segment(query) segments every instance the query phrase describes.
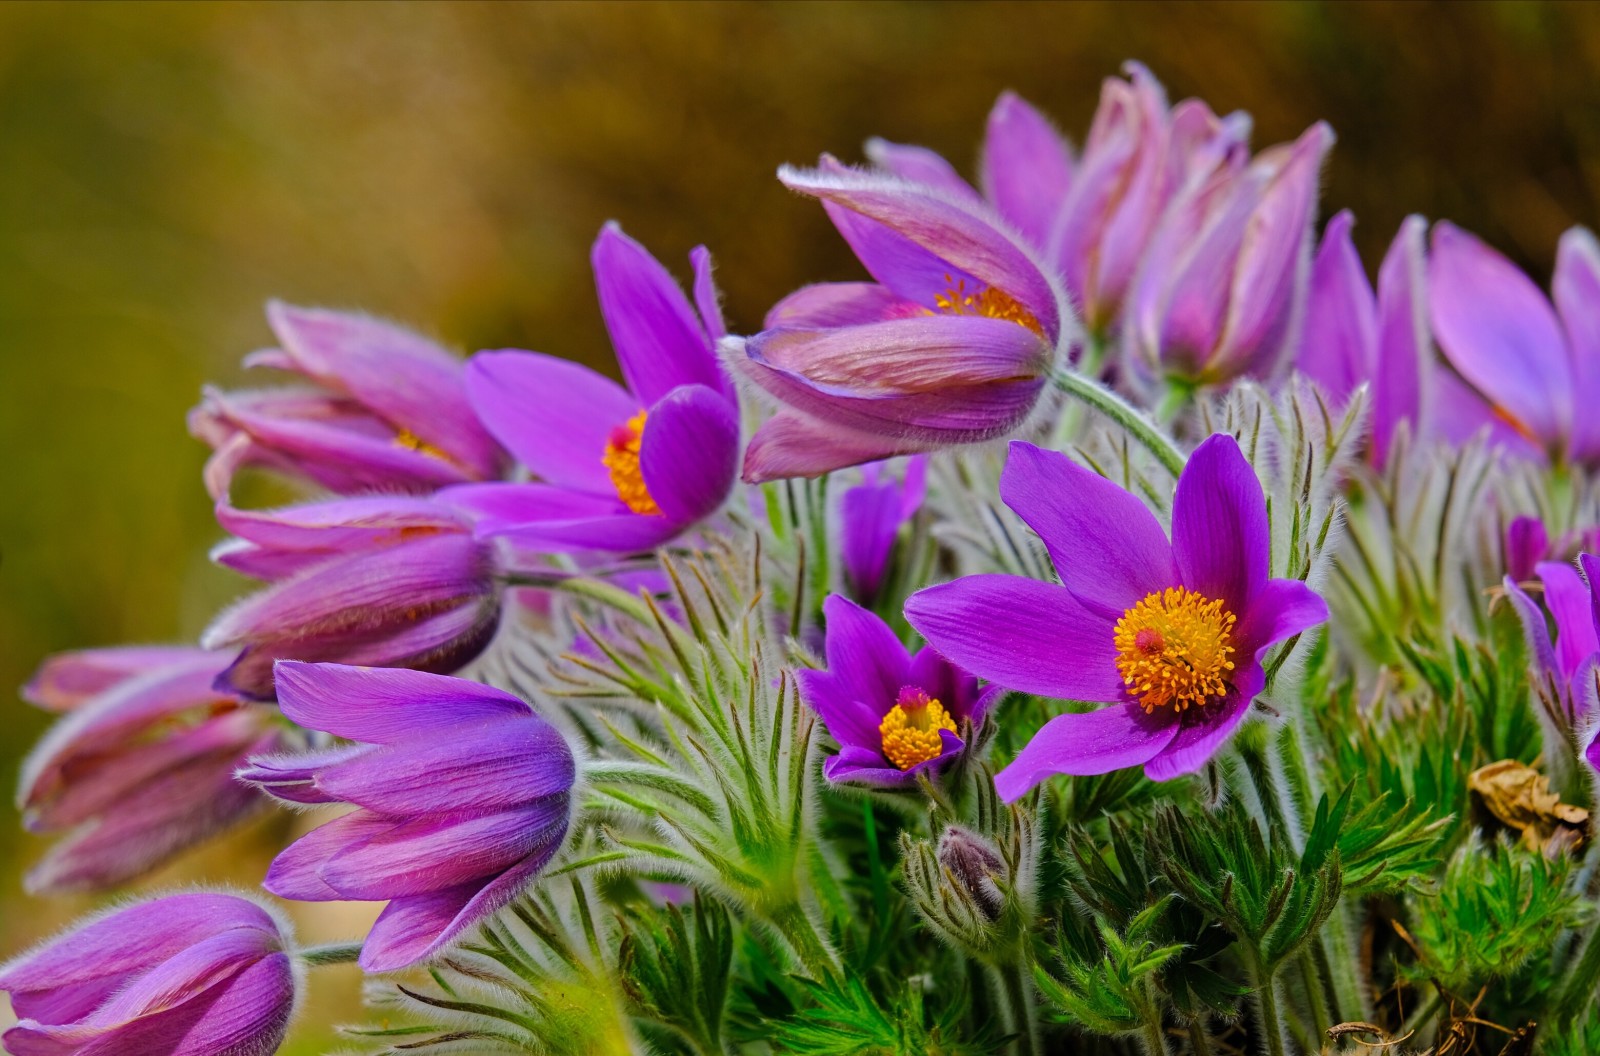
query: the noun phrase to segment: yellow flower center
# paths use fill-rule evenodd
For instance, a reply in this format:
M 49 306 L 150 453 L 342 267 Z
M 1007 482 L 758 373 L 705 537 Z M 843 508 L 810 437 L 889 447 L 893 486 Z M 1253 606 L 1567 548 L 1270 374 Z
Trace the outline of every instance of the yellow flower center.
M 453 463 L 453 459 L 444 451 L 424 440 L 409 430 L 402 429 L 397 432 L 393 442 L 396 446 L 444 461 Z
M 647 411 L 641 411 L 625 423 L 612 429 L 602 456 L 602 462 L 606 468 L 619 497 L 633 512 L 647 515 L 660 514 L 661 510 L 650 494 L 643 478 L 640 463 L 640 443 L 647 416 Z
M 949 290 L 934 299 L 939 312 L 947 315 L 988 317 L 1016 323 L 1043 337 L 1043 328 L 1036 318 L 1014 298 L 995 287 L 988 287 L 976 292 L 967 292 L 964 280 L 954 281 Z
M 1237 619 L 1222 603 L 1181 587 L 1151 593 L 1127 610 L 1115 626 L 1116 665 L 1128 690 L 1136 696 L 1148 714 L 1159 706 L 1171 705 L 1178 713 L 1191 706 L 1201 706 L 1227 693 L 1230 674 L 1235 669 L 1233 631 Z
M 944 751 L 939 730 L 957 731 L 956 724 L 938 699 L 931 698 L 921 688 L 907 686 L 900 690 L 895 704 L 883 718 L 880 727 L 883 755 L 902 771 L 937 757 Z

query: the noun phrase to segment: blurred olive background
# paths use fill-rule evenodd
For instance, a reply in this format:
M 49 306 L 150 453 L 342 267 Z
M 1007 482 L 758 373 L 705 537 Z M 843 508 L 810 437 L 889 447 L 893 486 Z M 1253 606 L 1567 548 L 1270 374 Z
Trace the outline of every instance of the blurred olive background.
M 1484 234 L 1544 278 L 1563 228 L 1600 221 L 1600 9 L 1579 4 L 879 4 L 139 4 L 0 4 L 0 677 L 14 687 L 46 652 L 101 643 L 191 639 L 243 585 L 206 565 L 205 550 L 218 536 L 198 477 L 204 451 L 186 435 L 182 416 L 206 379 L 240 385 L 239 356 L 269 342 L 260 309 L 266 297 L 366 310 L 407 321 L 463 350 L 518 345 L 610 365 L 588 273 L 587 247 L 602 222 L 615 217 L 682 275 L 693 244 L 712 247 L 734 327 L 754 327 L 771 301 L 802 282 L 857 274 L 819 209 L 789 195 L 771 178 L 776 165 L 831 151 L 853 160 L 869 134 L 930 145 L 970 171 L 988 107 L 1001 89 L 1017 89 L 1082 141 L 1103 79 L 1131 57 L 1148 63 L 1172 93 L 1255 114 L 1257 145 L 1289 138 L 1320 117 L 1341 135 L 1327 176 L 1324 211 L 1352 206 L 1371 262 L 1408 211 L 1453 219 Z M 17 878 L 41 842 L 19 834 L 8 802 L 0 814 L 0 959 L 89 904 L 25 899 Z M 269 821 L 152 879 L 159 886 L 201 877 L 251 885 L 288 821 Z M 7 783 L 46 719 L 13 699 L 0 723 L 0 769 Z M 352 1015 L 356 981 L 346 972 L 315 998 L 310 1019 Z M 363 918 L 325 907 L 300 918 L 317 940 L 361 927 Z M 321 1053 L 334 1044 L 316 1022 L 303 1022 L 291 1051 Z

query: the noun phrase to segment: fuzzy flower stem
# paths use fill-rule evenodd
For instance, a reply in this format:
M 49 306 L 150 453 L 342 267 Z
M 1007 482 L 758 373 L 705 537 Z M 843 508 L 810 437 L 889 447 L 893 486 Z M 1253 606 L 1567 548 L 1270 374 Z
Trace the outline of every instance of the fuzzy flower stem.
M 319 945 L 303 949 L 298 952 L 299 959 L 309 967 L 319 967 L 355 963 L 359 957 L 363 944 L 359 941 Z
M 1185 457 L 1174 441 L 1149 418 L 1110 389 L 1091 378 L 1070 370 L 1054 370 L 1050 378 L 1059 390 L 1086 403 L 1113 421 L 1144 447 L 1176 478 L 1185 465 Z
M 1039 1049 L 1037 1012 L 1030 983 L 1024 977 L 1024 967 L 1013 959 L 1011 963 L 995 964 L 990 969 L 997 992 L 1002 1000 L 1005 1026 L 1016 1034 L 1014 1050 L 1017 1056 L 1035 1056 Z
M 789 902 L 768 914 L 769 921 L 788 943 L 803 967 L 818 981 L 840 977 L 841 969 L 837 956 L 823 937 L 811 917 L 798 902 Z
M 1275 978 L 1253 953 L 1246 953 L 1257 992 L 1261 1030 L 1264 1036 L 1265 1050 L 1268 1056 L 1285 1056 L 1283 1028 L 1279 1013 Z
M 1575 964 L 1568 974 L 1568 981 L 1555 1007 L 1554 1021 L 1559 1024 L 1570 1023 L 1593 999 L 1600 986 L 1600 926 L 1597 926 L 1590 934 Z
M 552 570 L 548 573 L 520 571 L 506 577 L 505 584 L 509 587 L 527 587 L 560 591 L 578 597 L 589 599 L 647 624 L 653 622 L 649 607 L 637 596 L 611 584 L 589 578 Z
M 1188 1023 L 1188 1032 L 1192 1056 L 1212 1056 L 1211 1044 L 1202 1019 L 1197 1018 Z

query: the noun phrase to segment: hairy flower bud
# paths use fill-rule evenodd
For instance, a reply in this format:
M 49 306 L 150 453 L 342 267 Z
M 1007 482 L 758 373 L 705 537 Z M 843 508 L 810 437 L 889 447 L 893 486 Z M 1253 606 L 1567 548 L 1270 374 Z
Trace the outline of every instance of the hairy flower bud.
M 996 881 L 1005 876 L 1005 865 L 999 854 L 989 842 L 962 828 L 951 826 L 941 836 L 937 845 L 937 859 L 942 868 L 963 888 L 969 898 L 993 921 L 999 919 L 1004 898 Z

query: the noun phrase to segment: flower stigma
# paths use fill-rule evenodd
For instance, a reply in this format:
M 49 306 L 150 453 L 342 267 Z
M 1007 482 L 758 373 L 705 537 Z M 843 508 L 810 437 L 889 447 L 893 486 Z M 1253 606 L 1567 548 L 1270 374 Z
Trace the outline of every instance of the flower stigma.
M 620 499 L 633 512 L 645 515 L 654 515 L 662 512 L 650 493 L 643 478 L 640 461 L 640 443 L 648 412 L 642 410 L 626 422 L 613 428 L 610 433 L 602 456 L 602 462 Z
M 935 304 L 939 313 L 958 316 L 976 316 L 1002 320 L 1018 324 L 1043 337 L 1043 328 L 1035 317 L 1014 298 L 1000 289 L 990 286 L 976 292 L 967 292 L 964 280 L 952 281 L 949 275 L 945 278 L 953 283 L 946 292 L 935 297 Z
M 1115 626 L 1116 666 L 1128 690 L 1135 695 L 1147 714 L 1170 704 L 1177 713 L 1191 706 L 1202 706 L 1228 692 L 1230 673 L 1235 669 L 1233 631 L 1237 616 L 1224 608 L 1222 600 L 1212 600 L 1181 586 L 1151 593 L 1129 608 Z
M 921 688 L 906 685 L 900 689 L 895 704 L 884 717 L 880 725 L 883 755 L 902 771 L 937 757 L 944 751 L 939 730 L 957 731 L 956 724 L 938 699 L 932 698 Z

